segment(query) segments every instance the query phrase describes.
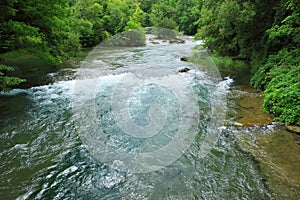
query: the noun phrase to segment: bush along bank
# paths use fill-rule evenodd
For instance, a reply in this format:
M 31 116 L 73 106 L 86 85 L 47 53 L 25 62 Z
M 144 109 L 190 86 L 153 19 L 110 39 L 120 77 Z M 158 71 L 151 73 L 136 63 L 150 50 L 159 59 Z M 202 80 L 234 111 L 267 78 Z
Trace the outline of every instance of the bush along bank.
M 251 85 L 258 89 L 264 91 L 264 98 L 263 107 L 264 111 L 272 114 L 276 120 L 284 123 L 287 125 L 300 125 L 300 75 L 299 71 L 300 67 L 300 8 L 299 1 L 295 0 L 287 0 L 267 2 L 259 1 L 254 2 L 238 0 L 227 0 L 223 1 L 219 0 L 214 1 L 208 0 L 201 10 L 201 17 L 198 22 L 200 27 L 196 35 L 198 38 L 205 39 L 205 46 L 209 48 L 212 52 L 222 56 L 228 56 L 232 58 L 243 60 L 250 60 L 252 70 Z

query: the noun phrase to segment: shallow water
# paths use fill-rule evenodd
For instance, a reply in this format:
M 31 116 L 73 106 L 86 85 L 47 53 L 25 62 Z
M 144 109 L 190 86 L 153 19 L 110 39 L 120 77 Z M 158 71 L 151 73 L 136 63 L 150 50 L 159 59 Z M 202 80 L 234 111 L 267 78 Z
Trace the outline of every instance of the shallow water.
M 299 158 L 300 150 L 300 136 L 285 130 L 282 126 L 274 124 L 275 125 L 270 125 L 263 128 L 253 127 L 249 129 L 237 130 L 233 130 L 236 134 L 235 136 L 242 148 L 254 155 L 260 164 L 260 170 L 265 178 L 266 180 L 266 185 L 271 194 L 272 198 L 277 199 L 299 199 L 300 195 L 300 175 L 299 171 L 300 157 Z
M 263 177 L 257 163 L 251 155 L 241 150 L 234 137 L 235 132 L 224 126 L 227 122 L 225 116 L 227 110 L 226 97 L 231 79 L 224 80 L 217 74 L 206 73 L 207 68 L 200 65 L 181 62 L 180 57 L 191 55 L 191 48 L 196 45 L 190 38 L 186 38 L 186 44 L 171 44 L 161 41 L 157 46 L 148 42 L 147 47 L 106 49 L 100 48 L 93 50 L 79 68 L 75 70 L 76 80 L 58 81 L 50 85 L 45 85 L 24 90 L 16 90 L 0 96 L 0 138 L 1 159 L 0 170 L 0 191 L 2 199 L 267 199 L 271 197 L 265 186 Z M 181 74 L 176 72 L 183 67 L 190 67 L 190 72 Z

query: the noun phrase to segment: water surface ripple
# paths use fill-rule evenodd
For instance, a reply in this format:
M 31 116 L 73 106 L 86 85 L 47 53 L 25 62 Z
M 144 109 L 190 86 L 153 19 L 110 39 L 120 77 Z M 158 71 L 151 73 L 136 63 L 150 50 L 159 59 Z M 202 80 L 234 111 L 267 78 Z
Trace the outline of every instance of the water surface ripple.
M 180 61 L 180 57 L 187 56 L 191 53 L 191 49 L 195 44 L 189 40 L 183 45 L 162 43 L 158 45 L 149 44 L 145 47 L 103 50 L 95 49 L 82 64 L 81 68 L 77 69 L 76 74 L 78 80 L 90 80 L 98 78 L 94 102 L 97 109 L 95 113 L 96 118 L 84 120 L 78 125 L 78 119 L 82 119 L 82 115 L 74 110 L 74 89 L 78 83 L 74 80 L 57 82 L 53 84 L 36 87 L 25 90 L 14 90 L 10 94 L 1 96 L 1 102 L 3 112 L 0 119 L 0 160 L 0 193 L 2 199 L 101 199 L 105 200 L 120 199 L 265 199 L 269 197 L 264 187 L 263 181 L 256 164 L 252 157 L 239 149 L 229 130 L 216 123 L 209 113 L 218 107 L 218 94 L 226 95 L 230 80 L 211 80 L 199 66 Z M 111 144 L 130 152 L 151 152 L 169 143 L 174 137 L 173 133 L 178 130 L 178 124 L 174 123 L 184 115 L 180 109 L 180 102 L 175 99 L 176 95 L 166 88 L 158 87 L 154 84 L 147 84 L 137 90 L 128 102 L 129 114 L 137 125 L 144 126 L 150 123 L 148 118 L 149 102 L 155 101 L 174 115 L 162 117 L 170 126 L 161 128 L 162 132 L 154 137 L 142 138 L 137 138 L 124 134 L 114 120 L 111 111 L 111 104 L 112 88 L 124 74 L 136 72 L 142 77 L 154 76 L 161 77 L 167 75 L 170 71 L 186 80 L 197 95 L 200 114 L 198 124 L 194 124 L 198 131 L 190 145 L 178 159 L 157 170 L 145 173 L 133 173 L 101 161 L 89 150 L 81 135 L 80 131 L 94 131 L 98 129 L 92 125 L 99 126 L 108 137 L 107 145 Z M 203 157 L 203 145 L 204 135 L 219 133 L 217 140 L 208 153 Z M 187 67 L 192 68 L 187 74 L 177 74 L 178 68 Z M 160 99 L 156 93 L 163 94 L 167 99 Z M 89 103 L 77 106 L 84 106 L 89 110 Z M 227 110 L 215 110 L 221 114 Z M 137 106 L 140 102 L 144 106 Z

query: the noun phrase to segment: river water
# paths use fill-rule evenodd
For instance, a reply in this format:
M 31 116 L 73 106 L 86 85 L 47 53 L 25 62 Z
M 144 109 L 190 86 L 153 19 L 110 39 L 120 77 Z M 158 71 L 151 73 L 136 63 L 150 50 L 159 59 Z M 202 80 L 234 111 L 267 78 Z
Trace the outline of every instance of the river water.
M 126 48 L 95 48 L 74 72 L 72 80 L 62 80 L 64 77 L 56 77 L 55 83 L 22 90 L 14 90 L 7 94 L 1 94 L 0 134 L 0 189 L 1 199 L 185 199 L 269 199 L 270 195 L 265 186 L 257 161 L 249 154 L 242 151 L 233 136 L 234 132 L 225 126 L 228 121 L 226 114 L 228 108 L 226 101 L 231 79 L 222 79 L 212 64 L 193 64 L 180 61 L 181 57 L 188 56 L 192 53 L 191 49 L 196 45 L 191 38 L 185 37 L 186 42 L 182 44 L 170 44 L 166 41 L 158 41 L 160 44 L 153 44 L 148 39 L 146 47 Z M 198 52 L 200 59 L 209 59 L 205 52 Z M 182 68 L 190 68 L 187 73 L 177 73 Z

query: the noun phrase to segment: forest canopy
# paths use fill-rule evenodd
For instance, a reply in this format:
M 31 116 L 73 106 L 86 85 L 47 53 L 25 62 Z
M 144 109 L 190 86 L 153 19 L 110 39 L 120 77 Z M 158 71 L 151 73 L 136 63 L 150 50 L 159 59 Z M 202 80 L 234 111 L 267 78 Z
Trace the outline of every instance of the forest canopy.
M 300 125 L 300 87 L 299 83 L 300 55 L 300 4 L 298 0 L 255 1 L 245 0 L 122 0 L 29 0 L 25 1 L 11 0 L 0 1 L 0 91 L 6 91 L 25 80 L 9 75 L 15 66 L 7 66 L 2 61 L 7 53 L 20 51 L 36 55 L 54 65 L 58 65 L 64 60 L 78 55 L 81 49 L 93 47 L 102 41 L 118 33 L 135 29 L 152 26 L 173 29 L 189 35 L 194 35 L 199 39 L 205 40 L 205 46 L 212 52 L 221 56 L 227 56 L 237 59 L 250 61 L 252 68 L 252 75 L 251 84 L 258 89 L 265 91 L 264 106 L 265 111 L 272 113 L 278 120 L 288 124 L 295 124 Z

